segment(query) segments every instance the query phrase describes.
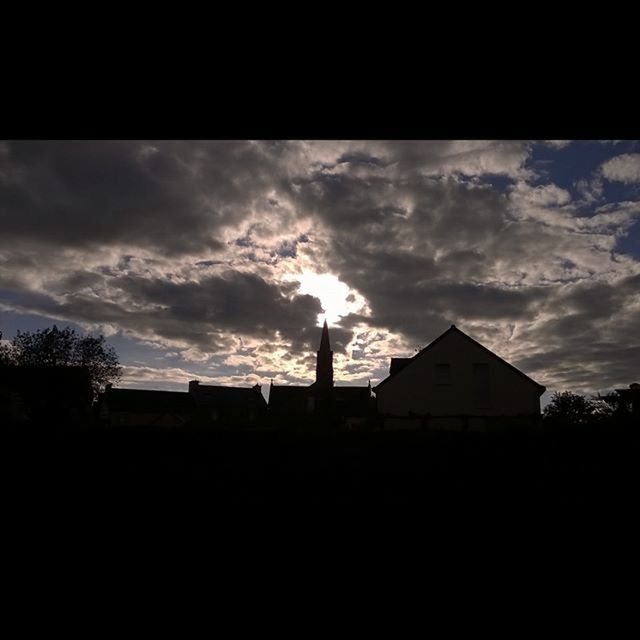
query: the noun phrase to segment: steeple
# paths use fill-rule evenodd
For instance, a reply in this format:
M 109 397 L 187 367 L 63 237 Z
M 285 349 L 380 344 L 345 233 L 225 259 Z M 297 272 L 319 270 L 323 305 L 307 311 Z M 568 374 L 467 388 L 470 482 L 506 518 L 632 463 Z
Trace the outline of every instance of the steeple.
M 329 389 L 333 387 L 333 364 L 332 366 L 333 353 L 330 348 L 328 326 L 325 319 L 322 332 L 320 347 L 317 353 L 316 376 L 316 386 L 322 389 Z
M 328 331 L 328 327 L 326 319 L 325 319 L 322 331 L 320 346 L 320 351 L 330 351 L 329 335 Z

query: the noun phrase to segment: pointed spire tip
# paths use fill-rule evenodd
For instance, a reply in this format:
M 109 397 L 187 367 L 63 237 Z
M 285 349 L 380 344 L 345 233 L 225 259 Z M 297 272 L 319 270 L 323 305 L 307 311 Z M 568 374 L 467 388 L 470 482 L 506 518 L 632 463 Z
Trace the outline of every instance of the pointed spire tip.
M 329 351 L 330 347 L 328 327 L 326 319 L 325 319 L 323 327 L 321 336 L 320 349 L 322 351 Z

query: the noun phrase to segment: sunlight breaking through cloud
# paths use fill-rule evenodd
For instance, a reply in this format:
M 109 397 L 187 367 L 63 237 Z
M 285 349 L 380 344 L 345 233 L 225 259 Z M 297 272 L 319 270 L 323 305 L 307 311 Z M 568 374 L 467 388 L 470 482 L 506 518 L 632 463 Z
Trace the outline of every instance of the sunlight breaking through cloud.
M 640 329 L 640 223 L 639 142 L 541 141 L 355 141 L 203 141 L 3 142 L 0 151 L 0 329 L 9 340 L 18 328 L 68 322 L 88 330 L 103 330 L 117 346 L 124 365 L 160 370 L 158 351 L 174 385 L 179 371 L 195 369 L 203 379 L 294 382 L 312 378 L 320 326 L 325 318 L 331 327 L 337 379 L 357 385 L 386 374 L 390 356 L 408 356 L 455 323 L 553 389 L 604 390 L 636 379 Z

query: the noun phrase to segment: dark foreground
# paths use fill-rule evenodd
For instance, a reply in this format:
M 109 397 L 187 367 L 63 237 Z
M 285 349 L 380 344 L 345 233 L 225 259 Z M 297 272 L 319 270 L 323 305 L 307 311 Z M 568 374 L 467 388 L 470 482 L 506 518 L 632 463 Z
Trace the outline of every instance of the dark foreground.
M 315 433 L 266 431 L 220 432 L 137 429 L 51 429 L 34 427 L 4 432 L 3 454 L 10 499 L 16 508 L 56 509 L 69 515 L 94 512 L 136 518 L 144 511 L 169 513 L 182 510 L 208 521 L 216 521 L 218 511 L 264 509 L 290 517 L 314 510 L 383 513 L 385 509 L 403 509 L 414 517 L 461 516 L 539 517 L 546 519 L 577 512 L 621 514 L 637 501 L 640 487 L 639 438 L 630 430 L 485 435 L 481 434 L 430 432 Z
M 41 617 L 82 620 L 99 605 L 101 615 L 91 613 L 87 628 L 97 628 L 119 614 L 124 593 L 136 613 L 161 622 L 180 596 L 218 622 L 229 611 L 235 628 L 249 620 L 263 626 L 265 612 L 256 618 L 256 602 L 265 606 L 269 617 L 292 622 L 304 607 L 318 608 L 299 623 L 299 629 L 320 624 L 342 601 L 350 611 L 361 598 L 369 604 L 364 620 L 373 620 L 397 597 L 422 616 L 426 602 L 445 602 L 446 624 L 468 618 L 469 605 L 483 601 L 485 614 L 505 622 L 518 605 L 531 604 L 535 612 L 518 617 L 513 628 L 529 628 L 556 600 L 567 614 L 568 599 L 580 594 L 580 615 L 585 615 L 585 594 L 601 602 L 605 594 L 625 592 L 618 574 L 634 573 L 638 558 L 637 509 L 640 485 L 639 440 L 633 430 L 618 430 L 544 434 L 360 433 L 220 432 L 33 428 L 3 432 L 2 462 L 5 473 L 3 509 L 6 553 L 15 597 L 25 605 L 21 621 Z M 36 588 L 44 595 L 34 609 L 32 594 Z M 180 616 L 179 630 L 190 619 Z

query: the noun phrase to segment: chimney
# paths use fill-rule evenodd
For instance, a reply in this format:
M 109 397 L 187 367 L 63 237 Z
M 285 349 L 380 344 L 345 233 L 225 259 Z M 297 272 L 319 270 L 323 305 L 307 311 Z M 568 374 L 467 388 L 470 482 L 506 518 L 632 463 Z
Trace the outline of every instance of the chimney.
M 259 384 L 257 384 L 252 387 L 255 392 L 261 393 L 261 385 Z
M 107 383 L 105 386 L 105 392 L 108 392 L 112 390 L 112 383 Z
M 199 380 L 191 380 L 193 381 L 189 381 L 189 393 L 193 393 L 196 392 L 199 386 Z

